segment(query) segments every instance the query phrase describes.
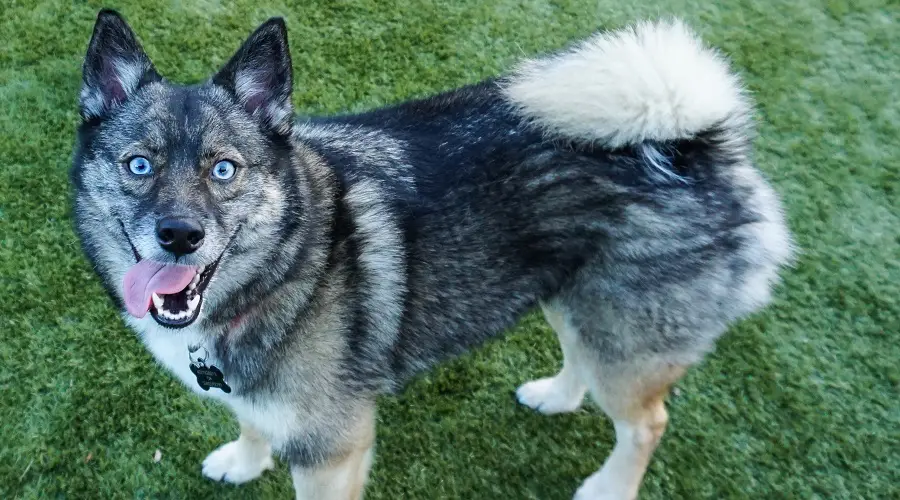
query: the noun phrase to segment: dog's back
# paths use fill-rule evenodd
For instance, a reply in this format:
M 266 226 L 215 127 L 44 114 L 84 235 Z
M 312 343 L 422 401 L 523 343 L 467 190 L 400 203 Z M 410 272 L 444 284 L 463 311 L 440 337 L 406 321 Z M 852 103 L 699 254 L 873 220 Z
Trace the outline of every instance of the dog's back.
M 725 62 L 678 24 L 644 25 L 624 34 L 599 36 L 557 56 L 527 63 L 510 76 L 370 113 L 304 122 L 295 135 L 334 163 L 346 186 L 375 181 L 369 194 L 388 208 L 379 214 L 385 229 L 400 227 L 409 287 L 397 358 L 398 378 L 502 331 L 538 302 L 563 304 L 571 321 L 597 333 L 591 341 L 604 360 L 612 361 L 665 352 L 686 363 L 706 352 L 728 323 L 764 305 L 779 268 L 789 258 L 791 245 L 776 196 L 750 161 L 750 104 Z
M 297 136 L 337 163 L 348 186 L 377 179 L 367 193 L 384 204 L 368 237 L 360 240 L 362 252 L 399 228 L 407 288 L 398 337 L 391 340 L 392 375 L 398 383 L 416 371 L 507 328 L 538 302 L 559 336 L 564 354 L 564 369 L 555 377 L 527 383 L 518 390 L 519 401 L 547 414 L 575 410 L 588 389 L 615 422 L 618 443 L 607 464 L 581 487 L 578 498 L 632 498 L 667 420 L 663 400 L 670 386 L 708 351 L 731 322 L 767 304 L 780 267 L 790 259 L 791 244 L 777 197 L 750 161 L 750 103 L 725 62 L 678 23 L 640 25 L 630 31 L 596 37 L 559 55 L 526 63 L 509 76 L 377 112 L 306 123 Z M 378 156 L 390 156 L 402 171 L 392 175 L 363 173 Z M 336 127 L 344 131 L 337 143 L 321 131 Z M 359 152 L 351 161 L 337 157 L 354 149 Z

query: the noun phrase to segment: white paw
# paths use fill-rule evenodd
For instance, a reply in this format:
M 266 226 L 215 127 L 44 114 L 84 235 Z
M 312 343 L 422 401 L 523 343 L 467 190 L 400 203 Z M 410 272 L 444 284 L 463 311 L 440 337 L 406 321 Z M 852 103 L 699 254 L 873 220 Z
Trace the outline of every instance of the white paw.
M 604 475 L 602 471 L 593 475 L 586 479 L 575 493 L 574 500 L 633 500 L 637 498 L 637 491 L 621 483 L 620 481 L 610 480 L 609 475 Z
M 214 451 L 203 461 L 202 468 L 203 475 L 213 480 L 239 484 L 249 481 L 258 477 L 266 470 L 274 468 L 274 464 L 268 446 L 263 449 L 249 445 L 245 442 L 239 441 L 232 441 L 220 447 Z
M 541 379 L 526 383 L 519 387 L 516 393 L 518 401 L 522 404 L 547 415 L 574 411 L 579 408 L 584 397 L 585 392 L 584 388 L 560 377 L 561 376 Z

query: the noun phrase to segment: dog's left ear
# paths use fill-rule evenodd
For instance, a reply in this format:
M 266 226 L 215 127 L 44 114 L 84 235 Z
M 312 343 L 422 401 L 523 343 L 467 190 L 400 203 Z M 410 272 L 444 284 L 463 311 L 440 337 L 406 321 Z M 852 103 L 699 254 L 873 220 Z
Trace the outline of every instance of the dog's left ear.
M 212 82 L 230 91 L 249 113 L 259 119 L 265 127 L 280 134 L 290 133 L 293 116 L 293 108 L 291 103 L 292 81 L 292 65 L 289 50 L 285 23 L 282 18 L 272 18 L 263 24 L 254 32 L 225 66 L 212 78 Z
M 83 119 L 87 120 L 101 117 L 126 100 L 143 85 L 161 79 L 139 43 L 134 33 L 123 18 L 117 12 L 110 10 L 101 10 L 98 15 L 83 64 L 83 84 L 80 96 L 80 108 Z

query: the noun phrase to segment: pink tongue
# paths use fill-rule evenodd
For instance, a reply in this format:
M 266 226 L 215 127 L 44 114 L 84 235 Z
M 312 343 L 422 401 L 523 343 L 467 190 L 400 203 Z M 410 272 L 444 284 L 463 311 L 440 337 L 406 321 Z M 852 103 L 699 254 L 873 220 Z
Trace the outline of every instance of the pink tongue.
M 123 286 L 126 308 L 131 315 L 142 319 L 149 310 L 152 293 L 165 294 L 172 294 L 184 290 L 190 283 L 197 271 L 196 266 L 165 264 L 149 260 L 141 260 L 127 271 L 123 281 Z

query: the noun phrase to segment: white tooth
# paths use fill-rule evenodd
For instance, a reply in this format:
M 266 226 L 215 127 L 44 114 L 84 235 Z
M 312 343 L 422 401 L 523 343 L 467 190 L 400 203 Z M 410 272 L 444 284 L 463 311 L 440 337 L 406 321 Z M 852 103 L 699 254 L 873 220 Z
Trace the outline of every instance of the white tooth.
M 200 274 L 195 274 L 195 275 L 191 282 L 190 283 L 188 288 L 192 289 L 193 288 L 199 283 L 200 279 Z
M 200 300 L 200 295 L 195 295 L 195 296 L 188 300 L 188 307 L 189 311 L 194 311 L 198 305 Z
M 160 311 L 162 310 L 164 302 L 162 298 L 156 293 L 152 293 L 152 301 L 157 310 Z

